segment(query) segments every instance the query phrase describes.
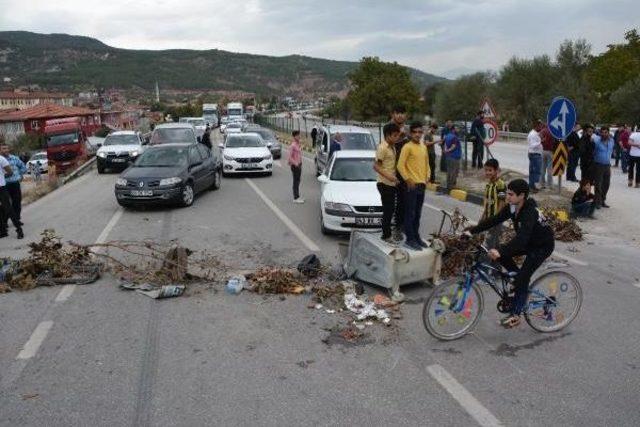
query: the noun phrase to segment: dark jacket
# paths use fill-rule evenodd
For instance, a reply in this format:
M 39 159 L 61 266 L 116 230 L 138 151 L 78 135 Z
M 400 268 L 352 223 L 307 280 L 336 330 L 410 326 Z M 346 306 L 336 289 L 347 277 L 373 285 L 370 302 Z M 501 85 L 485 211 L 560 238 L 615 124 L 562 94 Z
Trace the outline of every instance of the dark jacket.
M 581 167 L 584 169 L 586 165 L 590 165 L 594 163 L 595 151 L 595 146 L 590 136 L 589 137 L 585 132 L 579 142 L 579 146 Z
M 568 136 L 566 140 L 566 144 L 568 148 L 576 150 L 579 146 L 580 137 L 576 131 L 572 131 Z
M 581 188 L 578 188 L 574 194 L 572 198 L 572 205 L 578 205 L 588 201 L 594 199 L 594 194 L 591 193 L 586 191 Z
M 210 136 L 208 132 L 204 132 L 201 139 L 201 143 L 206 146 L 210 149 L 212 149 L 212 146 Z
M 482 119 L 480 118 L 476 118 L 472 123 L 470 131 L 470 134 L 473 139 L 472 140 L 480 141 L 484 141 L 485 133 L 484 123 Z
M 498 248 L 501 257 L 508 258 L 529 253 L 533 250 L 543 248 L 554 248 L 554 234 L 552 229 L 547 223 L 546 218 L 538 211 L 536 202 L 532 199 L 527 199 L 518 214 L 511 213 L 510 205 L 506 205 L 502 210 L 495 215 L 482 221 L 470 230 L 474 234 L 487 230 L 509 219 L 512 220 L 516 235 L 512 240 Z

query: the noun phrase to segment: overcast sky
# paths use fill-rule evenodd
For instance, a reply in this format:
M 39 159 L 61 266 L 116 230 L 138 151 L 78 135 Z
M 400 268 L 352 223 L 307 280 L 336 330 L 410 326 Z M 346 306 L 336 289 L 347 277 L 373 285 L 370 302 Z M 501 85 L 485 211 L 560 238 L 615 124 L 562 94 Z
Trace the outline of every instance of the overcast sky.
M 383 60 L 394 61 L 436 74 L 452 77 L 464 70 L 498 69 L 512 56 L 529 57 L 544 53 L 553 54 L 563 39 L 587 38 L 596 53 L 606 49 L 607 44 L 621 42 L 625 30 L 640 26 L 637 2 L 629 0 L 438 0 L 395 1 L 333 0 L 254 0 L 200 1 L 138 0 L 132 1 L 59 0 L 46 2 L 33 0 L 0 0 L 0 30 L 25 30 L 43 33 L 66 33 L 94 37 L 111 46 L 136 49 L 158 49 L 173 48 L 206 49 L 216 48 L 230 51 L 274 55 L 300 54 L 331 59 L 357 60 L 364 56 L 378 56 Z

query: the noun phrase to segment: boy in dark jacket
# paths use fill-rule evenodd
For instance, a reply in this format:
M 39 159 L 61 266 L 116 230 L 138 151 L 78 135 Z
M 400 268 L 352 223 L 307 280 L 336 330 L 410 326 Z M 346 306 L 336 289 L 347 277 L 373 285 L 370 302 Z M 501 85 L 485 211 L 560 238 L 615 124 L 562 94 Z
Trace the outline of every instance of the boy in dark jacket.
M 571 215 L 574 217 L 585 217 L 594 218 L 593 214 L 595 209 L 594 195 L 591 191 L 591 183 L 588 179 L 584 178 L 580 182 L 580 187 L 577 189 L 572 198 L 572 202 Z
M 507 187 L 506 200 L 508 204 L 495 215 L 482 221 L 476 227 L 470 227 L 467 231 L 473 234 L 482 232 L 498 225 L 509 219 L 512 220 L 516 235 L 512 240 L 505 244 L 489 250 L 489 256 L 493 261 L 497 261 L 508 271 L 518 273 L 514 278 L 515 298 L 511 314 L 503 319 L 500 324 L 508 328 L 518 326 L 521 320 L 520 316 L 525 306 L 528 294 L 530 280 L 533 274 L 552 253 L 555 245 L 554 234 L 546 219 L 538 209 L 535 200 L 528 198 L 529 188 L 528 182 L 520 178 L 510 182 Z M 515 263 L 513 258 L 525 255 L 525 259 L 520 269 Z

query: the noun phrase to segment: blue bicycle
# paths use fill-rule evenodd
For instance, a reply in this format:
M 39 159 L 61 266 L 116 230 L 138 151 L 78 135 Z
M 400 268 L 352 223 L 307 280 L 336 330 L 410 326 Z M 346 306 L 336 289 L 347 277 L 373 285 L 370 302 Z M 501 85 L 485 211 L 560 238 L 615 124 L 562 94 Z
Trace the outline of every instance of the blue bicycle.
M 479 321 L 484 308 L 484 298 L 479 285 L 489 285 L 496 293 L 500 299 L 497 305 L 498 312 L 509 313 L 514 305 L 514 297 L 511 284 L 516 273 L 504 271 L 480 260 L 482 254 L 488 252 L 484 246 L 479 245 L 477 250 L 466 256 L 464 272 L 458 277 L 437 285 L 423 306 L 423 323 L 429 334 L 441 340 L 454 340 L 462 337 L 473 330 Z M 582 291 L 578 280 L 567 272 L 552 267 L 547 269 L 531 282 L 526 306 L 523 314 L 527 323 L 536 331 L 546 333 L 561 330 L 572 322 L 579 312 L 582 302 Z

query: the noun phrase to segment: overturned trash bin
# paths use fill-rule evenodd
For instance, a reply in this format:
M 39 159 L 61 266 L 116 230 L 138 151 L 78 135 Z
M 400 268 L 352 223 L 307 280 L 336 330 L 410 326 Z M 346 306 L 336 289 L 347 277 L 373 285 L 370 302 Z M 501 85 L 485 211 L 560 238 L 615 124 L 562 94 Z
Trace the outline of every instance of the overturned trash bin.
M 441 264 L 441 257 L 444 250 L 444 245 L 438 238 L 429 242 L 430 246 L 420 251 L 411 250 L 407 248 L 386 243 L 379 237 L 378 233 L 370 233 L 359 231 L 352 231 L 347 253 L 344 263 L 345 272 L 350 277 L 397 292 L 400 286 L 417 282 L 430 281 L 436 284 L 439 279 Z

